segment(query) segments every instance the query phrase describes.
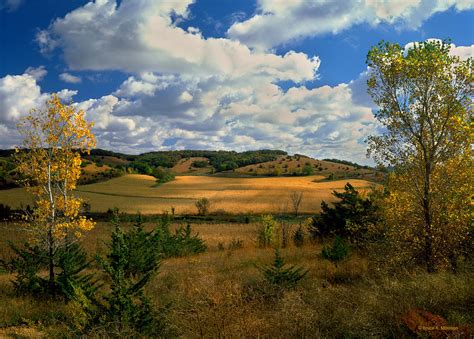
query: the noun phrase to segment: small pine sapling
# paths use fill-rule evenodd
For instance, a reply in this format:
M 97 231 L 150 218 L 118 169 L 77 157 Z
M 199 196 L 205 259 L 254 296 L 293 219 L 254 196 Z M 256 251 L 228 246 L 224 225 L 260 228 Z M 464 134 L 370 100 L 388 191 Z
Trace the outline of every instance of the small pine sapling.
M 269 284 L 274 285 L 285 288 L 291 288 L 295 287 L 298 282 L 309 272 L 302 267 L 298 267 L 293 265 L 286 267 L 284 260 L 280 253 L 279 249 L 275 249 L 275 256 L 273 264 L 260 269 L 263 274 L 265 279 Z

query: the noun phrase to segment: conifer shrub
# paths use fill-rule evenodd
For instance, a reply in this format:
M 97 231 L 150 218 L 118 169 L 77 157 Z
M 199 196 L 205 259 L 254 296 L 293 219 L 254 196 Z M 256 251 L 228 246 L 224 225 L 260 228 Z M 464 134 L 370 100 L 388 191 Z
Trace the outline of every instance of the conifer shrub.
M 343 260 L 347 258 L 349 254 L 349 250 L 348 246 L 344 240 L 344 239 L 339 236 L 336 236 L 331 246 L 324 246 L 322 250 L 321 254 L 323 258 L 332 262 L 336 264 Z
M 20 247 L 10 242 L 9 245 L 14 254 L 10 260 L 3 260 L 0 262 L 5 269 L 11 273 L 15 273 L 15 277 L 12 281 L 14 288 L 17 294 L 30 295 L 37 297 L 53 297 L 62 299 L 67 302 L 73 300 L 79 291 L 89 296 L 93 295 L 98 286 L 92 274 L 85 274 L 86 270 L 90 267 L 90 263 L 84 250 L 78 243 L 67 244 L 63 247 L 56 250 L 54 254 L 54 269 L 57 273 L 54 282 L 54 288 L 52 289 L 48 280 L 39 273 L 48 268 L 48 258 L 44 249 L 38 246 L 25 242 Z
M 205 252 L 207 249 L 205 242 L 200 238 L 198 233 L 193 234 L 191 226 L 188 223 L 185 227 L 181 226 L 176 229 L 173 234 L 170 229 L 172 219 L 169 215 L 165 214 L 160 220 L 157 227 L 153 230 L 154 247 L 161 256 L 162 258 L 177 257 Z
M 130 252 L 143 253 L 147 251 L 143 243 L 129 240 L 133 238 L 129 236 L 134 230 L 127 234 L 122 231 L 120 224 L 116 221 L 110 244 L 108 244 L 109 252 L 106 257 L 97 257 L 97 263 L 105 275 L 108 285 L 108 293 L 103 294 L 97 307 L 90 309 L 92 322 L 89 328 L 93 332 L 100 328 L 99 335 L 104 334 L 121 337 L 126 336 L 162 336 L 167 330 L 165 318 L 157 312 L 144 292 L 144 288 L 157 273 L 161 262 L 157 259 L 151 264 L 140 266 L 139 274 L 134 274 L 130 267 Z
M 280 253 L 278 248 L 274 250 L 275 256 L 272 264 L 264 266 L 257 266 L 258 269 L 263 276 L 264 280 L 253 280 L 244 285 L 242 291 L 242 298 L 247 301 L 274 302 L 282 297 L 287 290 L 295 288 L 300 280 L 304 278 L 307 275 L 308 271 L 302 267 L 291 265 L 287 265 Z
M 64 248 L 59 248 L 57 255 L 58 258 L 57 265 L 60 271 L 56 278 L 58 289 L 65 299 L 70 301 L 76 299 L 79 293 L 84 295 L 89 298 L 93 298 L 94 294 L 101 285 L 92 273 L 85 273 L 90 267 L 92 263 L 88 259 L 85 250 L 77 243 L 67 244 Z
M 380 234 L 375 226 L 380 222 L 378 199 L 381 193 L 376 191 L 367 197 L 363 197 L 350 183 L 347 183 L 343 192 L 334 191 L 333 194 L 338 200 L 334 202 L 332 207 L 324 201 L 321 204 L 322 213 L 314 217 L 310 228 L 310 232 L 314 238 L 322 238 L 335 235 L 347 238 L 354 244 L 362 246 L 365 242 L 379 238 Z
M 9 246 L 13 253 L 13 256 L 8 260 L 2 260 L 1 263 L 4 269 L 16 275 L 12 283 L 17 294 L 29 294 L 35 296 L 42 296 L 48 291 L 48 285 L 47 280 L 39 276 L 39 271 L 46 267 L 46 259 L 45 255 L 39 246 L 34 246 L 27 242 L 23 242 L 22 246 L 18 246 L 11 242 L 9 242 Z
M 144 222 L 141 214 L 137 214 L 136 219 L 130 230 L 124 234 L 124 240 L 127 246 L 128 254 L 127 263 L 125 270 L 126 275 L 135 278 L 142 276 L 155 267 L 159 266 L 159 262 L 162 255 L 159 250 L 159 240 L 156 234 L 152 231 L 147 232 L 144 228 Z
M 282 288 L 291 288 L 295 287 L 300 280 L 309 272 L 302 267 L 292 266 L 287 266 L 284 261 L 279 249 L 275 249 L 275 257 L 272 265 L 267 266 L 260 269 L 265 279 L 265 281 L 271 285 L 275 285 Z

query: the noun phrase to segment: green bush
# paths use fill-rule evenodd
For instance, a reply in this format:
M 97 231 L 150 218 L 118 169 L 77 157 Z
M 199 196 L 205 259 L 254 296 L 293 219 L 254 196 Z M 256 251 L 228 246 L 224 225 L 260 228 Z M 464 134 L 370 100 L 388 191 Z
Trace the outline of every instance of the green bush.
M 34 246 L 25 241 L 21 247 L 9 242 L 10 249 L 12 250 L 13 254 L 12 258 L 7 261 L 3 259 L 1 262 L 2 266 L 8 271 L 15 274 L 15 278 L 12 281 L 14 288 L 17 294 L 29 294 L 35 296 L 42 296 L 48 293 L 48 281 L 39 275 L 40 271 L 46 268 L 47 261 L 44 251 L 41 250 L 39 246 Z
M 349 254 L 349 250 L 348 246 L 342 237 L 336 236 L 331 247 L 325 246 L 323 248 L 321 254 L 323 258 L 328 260 L 336 264 L 341 261 L 347 258 Z
M 175 174 L 170 171 L 172 170 L 165 168 L 161 167 L 157 167 L 151 171 L 151 174 L 157 179 L 157 183 L 165 183 L 171 181 L 175 179 Z
M 198 211 L 198 215 L 199 215 L 203 216 L 208 214 L 210 209 L 210 203 L 209 199 L 205 198 L 200 198 L 195 204 L 196 207 Z
M 196 160 L 198 161 L 193 161 L 191 165 L 192 167 L 197 168 L 204 168 L 208 166 L 209 165 L 208 161 L 202 160 Z
M 148 164 L 144 162 L 136 161 L 135 161 L 131 163 L 127 166 L 132 169 L 137 173 L 141 174 L 152 175 L 153 171 L 153 168 Z
M 296 247 L 300 247 L 304 245 L 304 241 L 305 233 L 303 229 L 302 225 L 300 225 L 293 234 L 293 242 Z
M 102 301 L 93 312 L 95 316 L 91 317 L 94 322 L 91 327 L 97 326 L 106 330 L 108 335 L 117 336 L 155 336 L 162 335 L 166 330 L 166 324 L 154 309 L 150 301 L 144 294 L 144 288 L 153 276 L 157 274 L 159 266 L 159 261 L 154 261 L 153 265 L 140 266 L 140 277 L 134 277 L 130 270 L 130 253 L 137 252 L 144 253 L 148 251 L 144 244 L 134 241 L 138 239 L 122 231 L 117 217 L 115 221 L 115 229 L 112 234 L 109 253 L 105 258 L 97 257 L 97 262 L 107 277 L 109 284 L 109 292 L 102 296 Z M 141 231 L 134 230 L 134 235 Z
M 144 230 L 143 220 L 142 216 L 138 214 L 135 222 L 127 233 L 124 234 L 124 240 L 127 246 L 128 253 L 127 254 L 127 264 L 125 267 L 125 272 L 127 276 L 136 278 L 141 277 L 150 271 L 159 267 L 161 254 L 158 250 L 159 246 L 159 239 L 153 231 L 148 232 Z
M 302 174 L 306 176 L 314 175 L 315 173 L 314 168 L 309 164 L 308 164 L 303 167 Z
M 279 249 L 275 249 L 275 256 L 273 264 L 260 269 L 265 278 L 266 282 L 272 285 L 276 285 L 283 288 L 290 288 L 295 287 L 298 282 L 309 272 L 301 267 L 291 266 L 285 267 L 286 265 L 282 257 L 281 257 Z
M 158 245 L 158 250 L 164 258 L 171 257 L 178 257 L 205 252 L 208 249 L 203 240 L 199 238 L 198 234 L 192 234 L 191 226 L 189 224 L 184 227 L 179 227 L 173 235 L 167 228 L 160 228 L 161 231 L 160 236 L 160 241 Z
M 73 243 L 65 246 L 65 247 L 58 249 L 57 256 L 58 267 L 60 271 L 56 278 L 57 288 L 67 301 L 76 299 L 79 293 L 91 299 L 100 286 L 98 282 L 91 273 L 85 273 L 90 267 L 90 262 L 84 249 L 77 243 Z
M 259 247 L 268 247 L 273 243 L 275 236 L 276 221 L 274 220 L 273 216 L 269 215 L 263 215 L 260 220 L 259 225 L 257 229 L 257 238 Z
M 178 257 L 205 252 L 207 248 L 204 241 L 199 236 L 199 234 L 193 234 L 191 226 L 188 223 L 185 227 L 181 226 L 176 229 L 174 233 L 170 231 L 172 216 L 165 214 L 159 221 L 157 227 L 153 230 L 152 237 L 153 244 L 149 245 L 163 258 L 174 257 Z

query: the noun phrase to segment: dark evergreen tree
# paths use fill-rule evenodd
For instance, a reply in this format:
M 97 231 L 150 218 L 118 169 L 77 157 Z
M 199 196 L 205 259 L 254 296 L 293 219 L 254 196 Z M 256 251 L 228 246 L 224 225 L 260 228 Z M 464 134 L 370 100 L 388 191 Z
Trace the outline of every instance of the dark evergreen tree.
M 323 258 L 328 260 L 336 264 L 345 259 L 349 254 L 349 250 L 348 246 L 344 240 L 344 239 L 339 236 L 336 236 L 331 247 L 325 246 L 322 250 L 321 254 Z
M 47 280 L 39 276 L 39 272 L 46 267 L 47 263 L 45 253 L 41 250 L 39 246 L 34 246 L 25 241 L 21 247 L 9 242 L 9 245 L 14 254 L 11 259 L 0 261 L 3 267 L 10 272 L 15 274 L 15 278 L 12 281 L 16 293 L 21 294 L 29 294 L 37 296 L 42 296 L 48 293 L 48 284 Z
M 40 272 L 48 267 L 48 262 L 46 254 L 39 246 L 34 246 L 26 241 L 21 247 L 9 242 L 14 255 L 10 260 L 1 262 L 6 269 L 15 274 L 15 278 L 12 282 L 17 293 L 22 294 L 29 294 L 42 297 L 53 296 L 69 301 L 74 299 L 79 289 L 81 293 L 91 297 L 97 288 L 97 284 L 93 279 L 93 275 L 84 273 L 90 264 L 83 249 L 78 243 L 70 244 L 56 251 L 55 256 L 55 264 L 54 268 L 57 272 L 54 284 L 54 295 L 48 280 L 41 276 Z
M 163 323 L 156 314 L 149 300 L 144 293 L 144 287 L 157 272 L 159 265 L 159 261 L 156 261 L 154 265 L 146 265 L 140 266 L 137 274 L 132 274 L 130 268 L 129 261 L 131 252 L 145 252 L 143 244 L 129 241 L 130 237 L 123 232 L 121 228 L 116 213 L 114 220 L 115 227 L 109 247 L 110 251 L 106 258 L 97 257 L 97 262 L 107 276 L 107 280 L 110 285 L 110 292 L 103 297 L 104 301 L 98 314 L 98 322 L 103 326 L 109 329 L 116 335 L 128 333 L 132 330 L 141 335 L 159 335 L 163 329 Z M 132 248 L 137 245 L 141 248 Z
M 58 262 L 57 266 L 61 269 L 56 279 L 58 288 L 56 289 L 68 300 L 72 300 L 76 298 L 78 293 L 91 299 L 93 298 L 95 293 L 99 286 L 100 286 L 92 273 L 86 274 L 83 272 L 90 267 L 90 263 L 84 250 L 78 243 L 73 243 L 57 251 Z
M 348 237 L 352 240 L 363 237 L 367 230 L 368 225 L 377 223 L 379 219 L 377 212 L 379 207 L 370 197 L 366 198 L 362 197 L 356 189 L 348 182 L 342 192 L 333 191 L 333 195 L 339 200 L 333 203 L 334 207 L 330 207 L 324 200 L 321 204 L 321 213 L 313 218 L 313 222 L 310 228 L 310 231 L 313 237 L 322 237 L 336 235 L 343 237 Z M 347 227 L 349 223 L 354 226 L 355 224 L 356 233 Z
M 143 217 L 139 213 L 130 231 L 124 234 L 124 240 L 127 246 L 128 254 L 128 260 L 125 269 L 126 275 L 134 278 L 138 278 L 150 271 L 159 267 L 160 258 L 162 255 L 159 249 L 159 244 L 160 240 L 158 235 L 152 231 L 146 231 L 144 228 Z
M 280 287 L 287 288 L 291 288 L 295 286 L 309 271 L 301 267 L 291 266 L 285 267 L 286 265 L 283 258 L 281 257 L 279 249 L 275 249 L 275 256 L 273 264 L 265 267 L 261 268 L 261 272 L 262 272 L 266 281 L 272 285 L 276 285 Z

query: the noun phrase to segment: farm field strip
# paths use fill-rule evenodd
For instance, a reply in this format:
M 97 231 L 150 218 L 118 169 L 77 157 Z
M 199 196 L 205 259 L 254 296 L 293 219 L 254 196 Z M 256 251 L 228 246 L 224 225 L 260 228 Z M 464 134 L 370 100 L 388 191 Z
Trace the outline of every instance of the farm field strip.
M 195 200 L 191 198 L 176 197 L 162 196 L 152 196 L 134 195 L 120 194 L 105 192 L 99 192 L 87 190 L 80 189 L 76 189 L 76 192 L 90 193 L 94 194 L 103 195 L 113 196 L 122 197 L 139 198 L 154 199 L 184 199 Z
M 293 192 L 303 192 L 303 199 L 300 209 L 301 213 L 314 213 L 319 211 L 321 200 L 332 201 L 332 190 L 341 190 L 348 181 L 355 187 L 363 190 L 374 184 L 364 180 L 356 179 L 325 182 L 317 182 L 324 177 L 318 176 L 292 177 L 250 178 L 234 178 L 199 176 L 178 176 L 174 181 L 157 186 L 153 177 L 144 175 L 130 174 L 103 182 L 79 186 L 76 191 L 78 196 L 90 203 L 92 211 L 105 212 L 110 208 L 116 207 L 125 212 L 132 213 L 139 211 L 146 214 L 151 213 L 159 213 L 172 207 L 180 214 L 196 213 L 194 202 L 201 198 L 208 198 L 211 203 L 211 212 L 222 211 L 229 213 L 291 213 L 291 203 L 288 196 Z M 17 208 L 31 203 L 31 195 L 23 188 L 0 191 L 0 202 Z

